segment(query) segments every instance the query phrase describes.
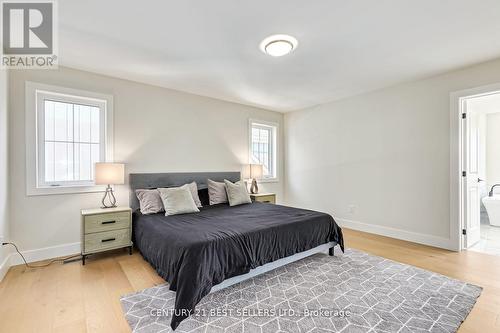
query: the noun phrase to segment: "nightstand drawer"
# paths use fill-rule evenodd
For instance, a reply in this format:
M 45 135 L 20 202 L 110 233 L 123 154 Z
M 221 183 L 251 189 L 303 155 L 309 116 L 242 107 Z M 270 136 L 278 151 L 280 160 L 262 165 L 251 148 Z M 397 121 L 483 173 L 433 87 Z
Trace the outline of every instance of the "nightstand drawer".
M 123 229 L 119 230 L 115 230 L 111 231 L 88 234 L 84 236 L 84 253 L 95 252 L 103 251 L 111 248 L 115 248 L 129 246 L 131 245 L 130 236 L 130 229 Z
M 276 198 L 277 197 L 273 194 L 269 194 L 271 195 L 255 195 L 253 196 L 251 195 L 252 200 L 254 201 L 266 203 L 270 203 L 275 204 Z
M 84 225 L 84 233 L 86 234 L 107 231 L 120 229 L 129 228 L 130 224 L 130 212 L 120 212 L 116 213 L 109 213 L 93 215 L 85 216 Z

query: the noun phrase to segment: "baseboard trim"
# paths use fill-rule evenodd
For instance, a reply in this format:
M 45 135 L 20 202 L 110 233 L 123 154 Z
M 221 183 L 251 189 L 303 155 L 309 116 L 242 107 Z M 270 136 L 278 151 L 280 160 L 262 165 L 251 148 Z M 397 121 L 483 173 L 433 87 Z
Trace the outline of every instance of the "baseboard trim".
M 24 251 L 20 251 L 23 255 L 28 263 L 72 255 L 77 254 L 81 252 L 80 242 L 75 243 L 62 244 L 56 246 Z M 17 265 L 24 264 L 24 262 L 19 254 L 15 252 L 11 252 L 4 260 L 0 265 L 0 283 L 7 273 L 10 267 Z
M 77 254 L 81 252 L 80 242 L 75 243 L 71 243 L 31 250 L 21 251 L 23 255 L 28 263 L 44 260 Z M 21 257 L 18 253 L 15 252 L 10 254 L 10 265 L 12 266 L 22 264 L 24 263 Z
M 371 224 L 361 222 L 342 218 L 334 218 L 342 227 L 362 231 L 379 235 L 398 239 L 412 242 L 435 247 L 456 251 L 456 250 L 449 238 L 440 237 L 431 235 L 413 232 L 394 228 Z
M 10 262 L 10 258 L 11 254 L 9 253 L 4 260 L 0 265 L 0 282 L 3 280 L 8 271 L 11 266 Z
M 454 251 L 455 249 L 452 245 L 450 239 L 436 236 L 407 231 L 399 229 L 376 225 L 364 223 L 352 220 L 339 218 L 334 219 L 343 227 L 398 239 L 436 247 Z M 81 252 L 80 242 L 76 242 L 49 247 L 25 251 L 21 251 L 28 263 L 76 254 Z M 16 265 L 23 264 L 23 259 L 15 252 L 7 256 L 0 266 L 0 282 L 4 278 L 9 268 Z

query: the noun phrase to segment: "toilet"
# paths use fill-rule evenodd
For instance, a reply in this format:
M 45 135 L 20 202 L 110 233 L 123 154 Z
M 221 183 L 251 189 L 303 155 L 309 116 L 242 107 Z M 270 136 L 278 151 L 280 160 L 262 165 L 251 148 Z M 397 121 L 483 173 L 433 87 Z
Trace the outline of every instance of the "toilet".
M 489 219 L 490 225 L 500 227 L 500 195 L 494 195 L 496 196 L 488 197 L 483 197 L 482 201 L 486 209 Z

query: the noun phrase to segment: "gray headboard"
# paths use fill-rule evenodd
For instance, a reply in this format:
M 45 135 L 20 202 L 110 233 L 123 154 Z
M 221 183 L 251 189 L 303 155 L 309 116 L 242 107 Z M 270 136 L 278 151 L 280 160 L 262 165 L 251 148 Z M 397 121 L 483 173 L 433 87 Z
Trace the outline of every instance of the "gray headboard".
M 235 182 L 240 180 L 240 172 L 197 172 L 193 173 L 132 173 L 129 175 L 130 195 L 130 204 L 132 209 L 135 210 L 139 208 L 139 202 L 135 194 L 135 189 L 146 189 L 166 187 L 173 187 L 180 186 L 194 181 L 198 184 L 198 189 L 203 189 L 207 188 L 207 179 L 221 182 L 225 179 Z

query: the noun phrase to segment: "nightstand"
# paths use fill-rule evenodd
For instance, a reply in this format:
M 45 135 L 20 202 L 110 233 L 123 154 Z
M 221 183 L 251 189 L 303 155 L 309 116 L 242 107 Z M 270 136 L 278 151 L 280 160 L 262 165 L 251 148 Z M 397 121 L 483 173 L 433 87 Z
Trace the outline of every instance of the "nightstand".
M 256 194 L 250 194 L 250 196 L 251 200 L 257 202 L 270 203 L 275 204 L 276 202 L 276 194 L 272 193 L 260 193 Z
M 131 239 L 132 231 L 132 210 L 128 207 L 117 207 L 115 208 L 108 208 L 86 209 L 81 211 L 82 220 L 81 245 L 82 261 L 85 266 L 85 260 L 87 255 L 120 248 L 128 247 L 130 255 L 132 252 L 132 243 Z

